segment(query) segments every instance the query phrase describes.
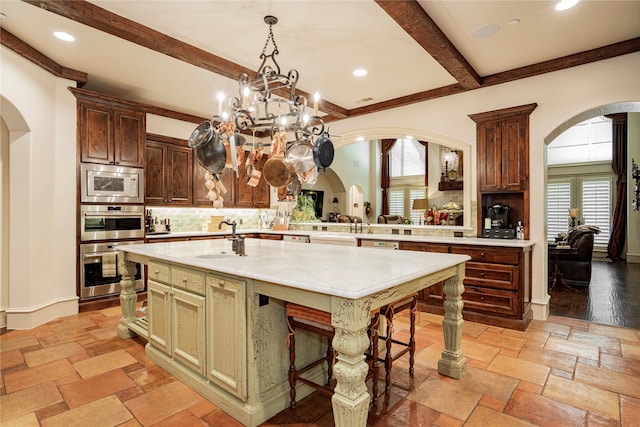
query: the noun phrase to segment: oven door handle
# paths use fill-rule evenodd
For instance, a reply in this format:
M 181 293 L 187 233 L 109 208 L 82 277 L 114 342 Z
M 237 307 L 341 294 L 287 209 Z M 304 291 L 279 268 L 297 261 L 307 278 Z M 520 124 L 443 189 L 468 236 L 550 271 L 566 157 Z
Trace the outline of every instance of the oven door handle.
M 86 217 L 102 217 L 106 218 L 113 217 L 122 217 L 143 218 L 142 214 L 133 213 L 115 212 L 100 213 L 98 212 L 85 212 L 84 215 Z
M 108 254 L 112 254 L 110 253 L 116 252 L 116 262 L 117 260 L 117 251 L 108 251 L 110 252 L 90 253 L 82 254 L 81 256 L 83 263 L 84 264 L 88 264 L 87 260 L 91 259 L 95 259 L 96 260 L 89 263 L 98 263 L 102 262 L 102 256 Z M 116 247 L 118 246 L 114 246 L 114 248 Z

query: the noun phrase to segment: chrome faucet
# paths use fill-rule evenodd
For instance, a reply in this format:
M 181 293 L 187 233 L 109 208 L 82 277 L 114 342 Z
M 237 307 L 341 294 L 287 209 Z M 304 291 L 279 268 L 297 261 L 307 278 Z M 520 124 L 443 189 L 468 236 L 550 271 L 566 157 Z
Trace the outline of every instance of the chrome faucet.
M 228 240 L 232 240 L 232 249 L 237 255 L 242 256 L 246 256 L 245 249 L 245 242 L 246 236 L 236 236 L 236 225 L 237 225 L 236 221 L 229 222 L 227 221 L 223 221 L 219 223 L 218 229 L 221 229 L 222 224 L 230 225 L 232 228 L 232 237 Z

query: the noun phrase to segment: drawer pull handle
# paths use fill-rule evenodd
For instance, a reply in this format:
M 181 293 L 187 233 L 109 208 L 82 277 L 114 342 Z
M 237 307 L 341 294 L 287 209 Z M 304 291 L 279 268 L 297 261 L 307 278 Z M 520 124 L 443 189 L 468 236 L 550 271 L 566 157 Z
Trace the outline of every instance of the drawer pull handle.
M 154 272 L 154 274 L 158 275 L 159 274 L 159 270 L 157 269 L 155 269 Z
M 226 283 L 222 280 L 219 281 L 219 286 L 223 288 L 224 288 L 225 284 Z
M 185 277 L 183 277 L 182 282 L 186 283 L 188 279 Z

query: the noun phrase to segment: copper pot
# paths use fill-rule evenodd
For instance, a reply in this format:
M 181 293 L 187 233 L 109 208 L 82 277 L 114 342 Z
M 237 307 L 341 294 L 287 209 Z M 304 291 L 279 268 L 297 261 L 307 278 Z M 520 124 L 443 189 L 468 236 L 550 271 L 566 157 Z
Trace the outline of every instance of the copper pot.
M 292 164 L 284 157 L 284 148 L 286 141 L 286 134 L 278 132 L 275 133 L 273 143 L 273 149 L 274 151 L 271 156 L 266 162 L 263 169 L 264 180 L 271 186 L 277 189 L 285 187 L 290 183 L 294 176 L 295 172 Z

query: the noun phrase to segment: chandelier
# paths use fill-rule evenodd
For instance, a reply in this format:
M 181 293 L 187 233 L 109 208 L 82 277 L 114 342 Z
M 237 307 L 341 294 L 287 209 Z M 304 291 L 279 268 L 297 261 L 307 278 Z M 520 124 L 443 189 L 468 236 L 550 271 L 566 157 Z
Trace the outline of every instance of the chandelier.
M 227 193 L 219 177 L 225 167 L 231 167 L 238 174 L 238 165 L 246 158 L 247 174 L 246 185 L 256 186 L 262 177 L 270 186 L 280 189 L 286 188 L 289 196 L 297 196 L 300 192 L 302 183 L 314 184 L 318 173 L 323 173 L 333 161 L 334 149 L 322 119 L 318 114 L 319 94 L 314 95 L 312 112 L 306 97 L 295 93 L 299 77 L 297 70 L 293 69 L 283 75 L 275 57 L 279 53 L 272 28 L 279 20 L 273 16 L 265 16 L 264 21 L 270 28 L 260 58 L 262 62 L 252 79 L 245 72 L 238 77 L 239 94 L 226 102 L 222 93 L 218 93 L 218 109 L 211 119 L 200 124 L 193 132 L 188 143 L 194 149 L 200 165 L 208 171 L 207 178 L 208 198 L 214 202 L 214 207 L 222 207 L 222 194 Z M 271 145 L 270 157 L 264 165 L 263 171 L 257 171 L 256 166 L 262 155 L 262 148 Z M 270 143 L 255 145 L 256 132 L 271 139 Z M 253 133 L 253 142 L 249 144 L 243 134 Z M 244 151 L 247 144 L 250 148 L 249 155 Z M 279 191 L 279 200 L 283 200 L 283 191 Z M 272 50 L 266 53 L 271 42 Z

